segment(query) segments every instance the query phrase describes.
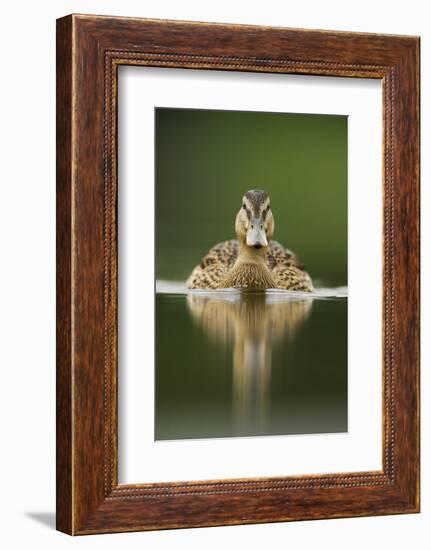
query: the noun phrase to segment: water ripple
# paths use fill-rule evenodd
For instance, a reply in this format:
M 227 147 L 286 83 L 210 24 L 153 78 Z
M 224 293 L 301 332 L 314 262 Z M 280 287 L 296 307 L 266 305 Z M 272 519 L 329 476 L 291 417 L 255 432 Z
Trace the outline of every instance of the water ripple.
M 244 292 L 250 292 L 259 293 L 263 291 L 253 291 L 245 289 L 232 288 L 212 290 L 188 289 L 183 281 L 156 280 L 156 294 L 186 295 L 193 294 L 200 295 L 213 296 L 217 295 L 225 299 L 234 301 L 240 297 Z M 289 291 L 278 289 L 266 289 L 265 293 L 269 302 L 273 300 L 276 301 L 288 299 L 299 299 L 310 298 L 315 299 L 348 298 L 348 287 L 336 287 L 332 288 L 324 287 L 317 287 L 313 292 Z

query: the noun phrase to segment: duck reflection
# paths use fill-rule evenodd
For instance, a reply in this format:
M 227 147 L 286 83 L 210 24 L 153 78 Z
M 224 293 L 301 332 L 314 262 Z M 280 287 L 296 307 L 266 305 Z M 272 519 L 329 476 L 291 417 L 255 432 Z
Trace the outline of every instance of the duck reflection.
M 232 344 L 233 432 L 245 435 L 263 431 L 268 417 L 271 378 L 272 350 L 275 345 L 282 342 L 285 348 L 292 342 L 300 328 L 310 315 L 313 299 L 308 297 L 294 298 L 276 293 L 242 291 L 237 293 L 218 293 L 214 295 L 188 294 L 187 303 L 191 316 L 210 338 L 225 345 Z

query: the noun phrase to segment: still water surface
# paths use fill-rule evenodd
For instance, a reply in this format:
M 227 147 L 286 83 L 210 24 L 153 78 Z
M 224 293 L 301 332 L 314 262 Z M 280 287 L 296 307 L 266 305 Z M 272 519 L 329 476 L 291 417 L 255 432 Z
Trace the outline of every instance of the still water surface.
M 156 299 L 156 394 L 155 439 L 160 440 L 246 436 L 347 432 L 347 289 L 319 289 L 312 294 L 274 290 L 259 292 L 233 290 L 213 291 L 187 291 L 182 284 L 158 281 Z

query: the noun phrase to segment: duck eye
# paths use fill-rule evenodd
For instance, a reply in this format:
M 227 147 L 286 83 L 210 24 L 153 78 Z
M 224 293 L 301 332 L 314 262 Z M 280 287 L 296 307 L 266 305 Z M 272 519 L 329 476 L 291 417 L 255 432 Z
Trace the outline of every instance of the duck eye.
M 242 208 L 245 209 L 246 209 L 246 206 L 243 202 Z

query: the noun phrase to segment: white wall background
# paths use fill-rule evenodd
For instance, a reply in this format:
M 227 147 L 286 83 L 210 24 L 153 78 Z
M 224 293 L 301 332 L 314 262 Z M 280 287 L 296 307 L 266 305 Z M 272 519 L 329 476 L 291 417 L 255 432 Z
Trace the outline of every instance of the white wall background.
M 0 387 L 1 453 L 0 458 L 1 476 L 0 495 L 1 541 L 4 548 L 32 547 L 56 550 L 72 546 L 82 548 L 183 548 L 192 549 L 242 546 L 252 548 L 291 546 L 303 548 L 360 549 L 385 545 L 393 550 L 409 547 L 417 549 L 429 548 L 424 536 L 431 521 L 430 432 L 431 407 L 430 374 L 431 345 L 429 338 L 423 338 L 422 353 L 422 511 L 420 515 L 335 520 L 99 536 L 72 538 L 54 531 L 55 487 L 54 483 L 55 457 L 55 194 L 55 19 L 71 12 L 273 25 L 296 27 L 422 35 L 422 151 L 431 151 L 431 123 L 429 98 L 431 94 L 431 35 L 427 2 L 419 0 L 402 1 L 398 0 L 347 2 L 341 0 L 282 2 L 267 0 L 263 3 L 225 0 L 208 3 L 197 0 L 149 0 L 142 2 L 135 0 L 59 0 L 41 3 L 16 0 L 3 4 L 1 33 L 2 69 L 0 92 L 1 170 L 0 228 L 1 266 L 0 274 L 1 370 L 3 378 Z M 431 294 L 427 281 L 431 281 L 431 194 L 429 157 L 423 153 L 422 180 L 422 240 L 424 254 L 422 264 L 423 297 L 422 316 L 423 335 L 431 330 Z

